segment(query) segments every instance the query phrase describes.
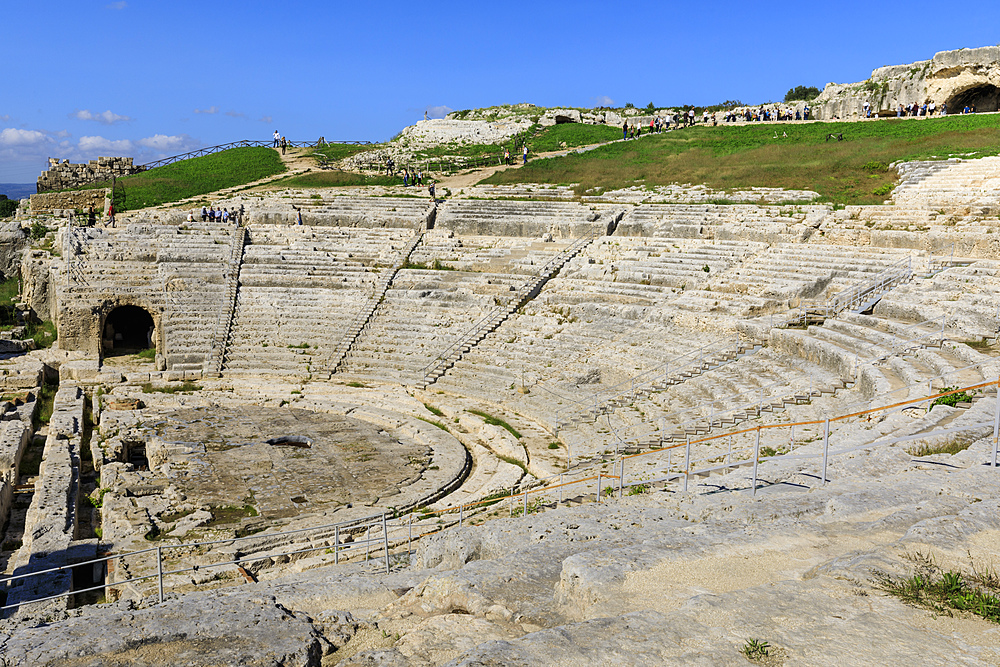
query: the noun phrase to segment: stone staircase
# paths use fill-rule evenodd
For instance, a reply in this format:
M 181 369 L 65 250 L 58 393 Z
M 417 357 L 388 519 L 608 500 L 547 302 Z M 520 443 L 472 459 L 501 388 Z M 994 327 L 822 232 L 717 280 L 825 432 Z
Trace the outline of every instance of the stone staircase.
M 419 231 L 403 249 L 397 262 L 377 281 L 372 297 L 358 313 L 331 354 L 328 366 L 330 370 L 328 379 L 341 367 L 351 348 L 359 337 L 369 326 L 399 270 L 404 266 L 424 235 L 425 231 Z
M 462 356 L 499 326 L 526 302 L 537 295 L 552 276 L 556 275 L 564 265 L 588 246 L 604 231 L 602 227 L 596 227 L 587 235 L 579 239 L 556 257 L 550 260 L 533 279 L 522 285 L 505 304 L 495 308 L 462 335 L 422 370 L 423 378 L 415 385 L 420 389 L 424 389 L 435 382 L 447 372 Z
M 225 350 L 231 330 L 236 307 L 239 282 L 240 269 L 248 236 L 246 228 L 241 227 L 237 229 L 232 242 L 229 258 L 225 296 L 226 300 L 220 310 L 213 337 L 211 358 L 206 362 L 206 371 L 217 378 L 221 373 Z
M 583 400 L 579 403 L 594 406 L 581 413 L 560 415 L 557 420 L 557 428 L 585 421 L 596 421 L 600 416 L 613 413 L 617 409 L 631 403 L 637 399 L 646 397 L 653 393 L 662 391 L 742 358 L 763 348 L 763 343 L 756 341 L 709 345 L 629 380 L 607 391 Z

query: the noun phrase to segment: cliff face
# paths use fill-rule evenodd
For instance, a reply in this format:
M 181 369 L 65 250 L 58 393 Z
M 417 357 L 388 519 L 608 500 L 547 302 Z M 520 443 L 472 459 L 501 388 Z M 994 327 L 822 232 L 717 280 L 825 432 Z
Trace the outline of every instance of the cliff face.
M 934 101 L 939 108 L 946 102 L 949 113 L 960 112 L 965 106 L 975 104 L 977 111 L 997 111 L 1000 104 L 1000 47 L 979 48 L 940 52 L 930 60 L 904 65 L 882 67 L 875 70 L 867 81 L 850 84 L 828 84 L 813 105 L 816 117 L 824 119 L 840 118 L 845 119 L 861 117 L 864 102 L 868 100 L 873 111 L 885 116 L 894 115 L 898 106 Z

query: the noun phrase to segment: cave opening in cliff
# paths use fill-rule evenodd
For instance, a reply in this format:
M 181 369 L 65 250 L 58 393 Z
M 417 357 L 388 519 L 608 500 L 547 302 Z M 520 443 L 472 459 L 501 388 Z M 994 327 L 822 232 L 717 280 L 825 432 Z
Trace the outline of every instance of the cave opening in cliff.
M 948 114 L 962 113 L 966 106 L 973 108 L 978 112 L 992 112 L 1000 110 L 1000 88 L 991 84 L 981 84 L 955 94 L 947 100 Z

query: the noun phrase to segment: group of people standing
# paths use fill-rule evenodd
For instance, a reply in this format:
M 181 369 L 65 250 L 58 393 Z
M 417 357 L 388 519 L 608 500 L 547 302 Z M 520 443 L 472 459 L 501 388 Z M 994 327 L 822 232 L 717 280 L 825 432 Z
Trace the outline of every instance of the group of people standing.
M 724 122 L 762 122 L 785 121 L 809 121 L 811 110 L 807 104 L 800 109 L 787 107 L 783 109 L 779 107 L 770 108 L 762 106 L 755 109 L 747 108 L 740 110 L 731 110 L 726 112 L 724 116 Z
M 227 208 L 214 209 L 214 206 L 207 207 L 203 206 L 201 210 L 201 222 L 208 222 L 223 223 L 234 222 L 237 224 L 242 224 L 245 211 L 244 206 L 241 204 L 239 208 L 231 211 Z M 193 216 L 189 213 L 189 222 L 192 221 Z

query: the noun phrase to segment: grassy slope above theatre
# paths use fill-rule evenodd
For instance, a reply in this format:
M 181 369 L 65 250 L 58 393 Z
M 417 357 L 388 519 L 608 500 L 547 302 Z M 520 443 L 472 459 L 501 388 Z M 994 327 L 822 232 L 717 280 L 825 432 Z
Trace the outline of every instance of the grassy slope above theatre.
M 133 210 L 176 201 L 248 183 L 286 171 L 279 154 L 271 148 L 255 147 L 235 148 L 205 156 L 181 161 L 118 180 L 118 190 L 116 194 L 116 205 L 119 210 Z M 110 187 L 110 182 L 94 184 L 88 187 Z M 120 191 L 124 186 L 124 202 Z
M 484 183 L 533 183 L 579 184 L 579 192 L 596 187 L 612 189 L 637 185 L 702 184 L 718 189 L 761 187 L 814 190 L 826 200 L 846 204 L 882 203 L 886 195 L 873 192 L 895 181 L 895 172 L 864 169 L 872 162 L 887 164 L 901 160 L 944 158 L 957 155 L 975 157 L 1000 154 L 1000 115 L 965 115 L 946 118 L 837 123 L 762 124 L 743 126 L 696 127 L 608 145 L 585 153 L 533 162 L 520 169 L 500 172 L 486 179 Z M 843 142 L 825 140 L 829 133 L 845 135 Z

